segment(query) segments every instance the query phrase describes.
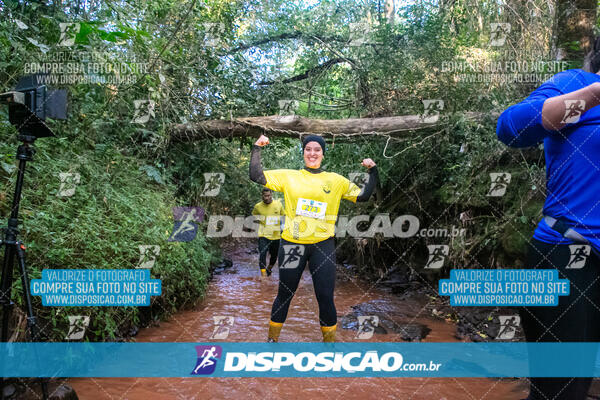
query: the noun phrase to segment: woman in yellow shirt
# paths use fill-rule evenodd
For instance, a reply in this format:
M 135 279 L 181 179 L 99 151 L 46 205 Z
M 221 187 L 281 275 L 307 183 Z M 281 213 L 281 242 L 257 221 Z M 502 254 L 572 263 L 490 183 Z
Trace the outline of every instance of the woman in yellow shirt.
M 323 171 L 321 165 L 326 148 L 324 138 L 312 134 L 303 139 L 302 145 L 305 168 L 298 170 L 283 169 L 263 171 L 261 163 L 261 148 L 269 143 L 269 139 L 263 135 L 253 145 L 250 163 L 250 179 L 275 191 L 283 192 L 285 205 L 285 225 L 281 237 L 278 256 L 279 270 L 279 284 L 278 293 L 272 307 L 268 338 L 269 342 L 277 342 L 282 326 L 286 319 L 290 303 L 295 293 L 307 262 L 308 262 L 319 307 L 319 319 L 324 342 L 333 342 L 335 337 L 337 318 L 333 297 L 336 271 L 334 233 L 341 198 L 355 202 L 367 201 L 376 185 L 378 174 L 375 162 L 369 158 L 363 160 L 362 165 L 368 168 L 369 177 L 366 184 L 362 189 L 339 174 Z

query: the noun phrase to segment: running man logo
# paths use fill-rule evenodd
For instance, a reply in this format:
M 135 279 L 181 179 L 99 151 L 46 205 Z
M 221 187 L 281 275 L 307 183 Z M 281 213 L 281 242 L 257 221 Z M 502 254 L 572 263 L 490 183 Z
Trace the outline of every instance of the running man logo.
M 205 180 L 205 184 L 202 193 L 199 195 L 207 197 L 214 197 L 218 195 L 221 187 L 224 183 L 225 179 L 225 173 L 204 173 L 203 175 Z
M 569 247 L 571 254 L 569 262 L 565 268 L 568 269 L 580 269 L 584 267 L 586 263 L 587 259 L 591 252 L 591 247 L 588 245 L 579 245 L 575 244 L 573 245 L 569 245 Z
M 69 47 L 74 45 L 76 37 L 79 32 L 81 27 L 80 23 L 59 23 L 60 31 L 60 36 L 58 45 L 61 46 Z
M 86 330 L 89 324 L 90 318 L 89 316 L 68 316 L 69 320 L 69 331 L 64 340 L 81 340 L 84 336 Z
M 516 315 L 512 315 L 508 316 L 499 316 L 500 325 L 498 334 L 495 339 L 498 340 L 509 340 L 514 338 L 517 329 L 520 325 L 520 316 Z
M 487 194 L 488 197 L 502 197 L 506 192 L 507 187 L 511 180 L 511 174 L 502 172 L 500 173 L 490 173 L 491 184 L 489 192 Z
M 211 374 L 215 371 L 217 363 L 217 359 L 220 359 L 222 356 L 222 350 L 221 346 L 195 346 L 198 357 L 196 366 L 191 374 L 192 375 L 207 375 Z
M 59 197 L 70 197 L 74 195 L 76 187 L 80 182 L 80 173 L 59 173 L 60 185 L 57 195 Z
M 27 30 L 28 28 L 28 26 L 24 23 L 21 21 L 17 19 L 13 19 L 13 20 L 16 24 L 19 29 L 23 30 Z
M 367 182 L 368 178 L 368 173 L 360 172 L 354 172 L 349 174 L 350 181 L 355 184 L 362 190 L 365 186 Z
M 194 239 L 198 230 L 198 223 L 202 222 L 204 215 L 204 210 L 200 207 L 173 207 L 174 225 L 173 232 L 167 241 L 183 242 L 187 242 Z
M 443 265 L 445 260 L 445 256 L 449 255 L 449 245 L 428 245 L 429 257 L 427 262 L 424 268 L 427 269 L 440 269 Z
M 373 336 L 374 332 L 378 325 L 379 321 L 379 317 L 375 315 L 375 316 L 357 316 L 358 322 L 358 328 L 357 333 L 355 337 L 357 339 L 369 339 Z
M 155 102 L 152 100 L 134 100 L 134 116 L 131 122 L 132 123 L 142 124 L 146 124 L 150 119 L 155 117 L 154 108 L 155 110 Z
M 156 245 L 139 245 L 140 257 L 137 268 L 144 268 L 149 269 L 153 267 L 158 256 L 160 252 L 160 246 Z
M 363 21 L 361 22 L 354 22 L 349 24 L 349 39 L 348 46 L 361 46 L 368 42 L 368 36 L 371 30 L 368 22 Z
M 292 100 L 287 99 L 283 100 L 279 100 L 278 102 L 279 110 L 279 116 L 286 116 L 295 115 L 295 114 L 299 107 L 299 101 L 297 100 Z
M 298 244 L 293 245 L 283 245 L 284 257 L 284 261 L 279 267 L 279 269 L 294 269 L 298 267 L 300 260 L 304 254 L 305 246 Z
M 299 103 L 298 100 L 278 100 L 279 110 L 279 117 L 277 118 L 278 122 L 283 123 L 288 123 L 293 122 L 295 115 L 296 111 L 299 107 Z
M 439 119 L 440 113 L 444 107 L 444 100 L 423 100 L 424 110 L 423 114 L 421 116 L 422 121 L 425 123 L 436 123 Z
M 491 23 L 490 26 L 491 30 L 490 39 L 490 46 L 503 46 L 509 33 L 511 32 L 511 24 L 507 23 Z
M 586 102 L 583 100 L 565 100 L 565 113 L 563 118 L 561 122 L 566 124 L 573 123 L 577 123 L 580 119 L 581 116 L 584 111 Z
M 232 327 L 234 323 L 234 317 L 230 316 L 213 316 L 214 324 L 215 325 L 212 333 L 210 339 L 227 339 L 230 331 L 230 327 Z
M 203 23 L 204 29 L 204 43 L 206 47 L 222 47 L 221 39 L 225 31 L 225 27 L 224 23 L 218 23 L 207 22 Z

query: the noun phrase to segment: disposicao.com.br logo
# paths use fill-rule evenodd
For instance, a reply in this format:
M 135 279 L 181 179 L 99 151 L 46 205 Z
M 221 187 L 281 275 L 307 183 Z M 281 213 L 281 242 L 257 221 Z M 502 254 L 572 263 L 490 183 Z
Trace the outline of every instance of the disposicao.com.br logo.
M 270 372 L 285 371 L 298 373 L 315 372 L 340 372 L 344 373 L 365 372 L 392 372 L 403 371 L 410 372 L 415 371 L 438 372 L 441 364 L 430 361 L 426 363 L 404 363 L 403 356 L 396 352 L 386 352 L 381 354 L 377 351 L 355 352 L 302 352 L 298 353 L 286 352 L 270 352 L 225 352 L 223 372 Z M 198 358 L 197 365 L 192 375 L 211 374 L 216 366 L 215 358 L 221 358 L 221 347 L 217 346 L 197 346 Z M 214 361 L 209 373 L 206 364 Z M 220 347 L 217 351 L 214 347 Z M 212 356 L 217 352 L 218 356 Z

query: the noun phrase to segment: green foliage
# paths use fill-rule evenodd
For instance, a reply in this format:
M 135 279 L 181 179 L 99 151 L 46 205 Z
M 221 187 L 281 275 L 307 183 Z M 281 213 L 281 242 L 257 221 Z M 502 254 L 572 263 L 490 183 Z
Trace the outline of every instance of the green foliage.
M 40 318 L 53 329 L 43 329 L 45 334 L 56 340 L 63 340 L 68 328 L 67 315 L 91 315 L 91 338 L 110 339 L 125 335 L 142 318 L 163 318 L 183 307 L 189 307 L 204 294 L 209 273 L 209 266 L 216 256 L 200 232 L 191 243 L 166 242 L 173 227 L 172 207 L 177 205 L 172 195 L 175 189 L 172 185 L 160 181 L 155 168 L 141 165 L 141 160 L 122 154 L 118 149 L 108 146 L 91 146 L 86 139 L 48 138 L 37 141 L 35 160 L 28 164 L 20 213 L 22 221 L 21 238 L 27 245 L 28 264 L 31 279 L 40 278 L 42 269 L 83 268 L 101 269 L 136 268 L 140 259 L 139 245 L 161 245 L 160 254 L 152 271 L 152 276 L 162 280 L 163 294 L 154 299 L 149 309 L 129 307 L 73 307 L 67 308 L 43 307 L 36 297 Z M 3 170 L 0 186 L 0 217 L 5 220 L 8 216 L 16 172 L 8 173 Z M 0 153 L 4 163 L 12 165 L 17 144 L 15 132 L 4 129 L 2 133 L 4 140 L 0 147 Z M 60 185 L 59 174 L 65 172 L 78 173 L 81 177 L 73 195 L 69 197 L 57 196 Z M 20 280 L 15 285 L 14 298 L 22 303 Z
M 125 67 L 133 81 L 126 84 L 94 83 L 68 84 L 70 105 L 68 121 L 51 125 L 60 138 L 40 140 L 38 153 L 27 174 L 23 208 L 23 229 L 35 278 L 45 267 L 132 267 L 138 259 L 138 244 L 162 243 L 159 262 L 152 272 L 162 279 L 164 295 L 153 304 L 152 318 L 192 304 L 203 293 L 214 248 L 200 235 L 192 242 L 181 244 L 165 242 L 172 225 L 172 205 L 203 206 L 209 214 L 247 215 L 260 197 L 260 187 L 247 179 L 251 136 L 240 141 L 211 140 L 189 143 L 171 143 L 170 128 L 175 124 L 206 120 L 279 114 L 279 100 L 298 100 L 297 114 L 313 118 L 379 117 L 422 114 L 424 99 L 444 100 L 443 123 L 439 128 L 407 132 L 401 137 L 371 136 L 349 142 L 339 136 L 325 155 L 325 169 L 345 175 L 365 170 L 359 164 L 364 157 L 374 158 L 380 169 L 381 185 L 377 200 L 364 204 L 343 203 L 339 214 L 389 213 L 391 218 L 411 213 L 419 218 L 422 227 L 462 227 L 467 236 L 443 241 L 452 247 L 450 265 L 485 267 L 514 265 L 523 259 L 523 248 L 540 216 L 544 184 L 543 156 L 540 150 L 513 151 L 496 141 L 494 118 L 472 122 L 463 117 L 464 112 L 475 111 L 494 115 L 530 92 L 537 84 L 461 80 L 460 73 L 444 67 L 462 63 L 482 65 L 505 61 L 519 63 L 551 59 L 553 5 L 539 0 L 522 3 L 455 1 L 397 3 L 394 21 L 387 20 L 381 1 L 326 0 L 315 2 L 276 0 L 222 0 L 171 2 L 163 0 L 128 2 L 52 2 L 7 2 L 0 6 L 0 87 L 4 91 L 12 88 L 28 62 L 54 58 L 63 53 L 102 55 L 105 62 Z M 408 239 L 370 239 L 366 256 L 350 238 L 341 245 L 344 254 L 364 262 L 363 269 L 382 273 L 397 265 L 419 268 L 427 246 L 436 240 L 416 237 Z M 93 331 L 100 338 L 148 319 L 147 313 L 128 308 L 67 311 L 94 314 Z M 0 146 L 0 212 L 6 218 L 14 176 L 15 133 L 1 126 L 6 142 Z M 264 169 L 303 167 L 297 139 L 276 139 L 263 151 Z M 58 172 L 80 172 L 81 183 L 71 198 L 57 198 Z M 488 197 L 490 172 L 511 172 L 512 179 L 505 197 Z M 135 99 L 155 101 L 155 114 L 145 125 L 132 123 Z M 205 172 L 224 172 L 225 182 L 218 197 L 202 196 Z M 512 29 L 504 47 L 490 46 L 491 23 L 510 22 Z M 80 23 L 73 47 L 59 47 L 60 22 Z M 44 309 L 43 318 L 52 323 L 55 339 L 64 334 L 65 313 Z M 79 61 L 87 67 L 95 60 Z M 0 119 L 8 119 L 2 107 Z

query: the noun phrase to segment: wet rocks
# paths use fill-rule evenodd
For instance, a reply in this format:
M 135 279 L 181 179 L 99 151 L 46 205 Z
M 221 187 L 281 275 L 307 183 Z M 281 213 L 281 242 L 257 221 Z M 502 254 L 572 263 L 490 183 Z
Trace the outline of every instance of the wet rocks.
M 400 316 L 401 317 L 406 317 L 405 315 L 397 311 L 395 305 L 389 303 L 387 300 L 377 299 L 355 305 L 351 307 L 353 310 L 353 314 L 358 315 L 381 315 L 387 318 Z
M 524 335 L 519 315 L 515 309 L 491 307 L 457 307 L 454 309 L 457 314 L 458 322 L 456 330 L 456 337 L 462 340 L 469 339 L 475 342 L 502 341 L 524 341 Z
M 357 316 L 352 314 L 348 314 L 343 316 L 340 323 L 342 328 L 352 330 L 358 330 L 359 326 L 359 322 Z M 381 334 L 387 334 L 388 332 L 382 325 L 378 324 L 375 325 L 367 323 L 370 327 L 374 328 L 374 333 Z M 367 330 L 363 328 L 363 332 Z
M 14 385 L 11 384 L 9 385 L 4 386 L 3 391 L 3 398 L 9 399 L 11 396 L 15 395 L 16 391 L 16 389 Z
M 340 322 L 342 329 L 359 330 L 359 317 L 363 316 L 368 317 L 363 323 L 362 332 L 372 331 L 377 334 L 383 334 L 394 333 L 400 335 L 402 340 L 411 341 L 419 341 L 426 337 L 431 330 L 425 325 L 413 322 L 406 322 L 410 317 L 397 311 L 394 305 L 382 300 L 374 300 L 352 306 L 353 311 L 343 316 Z
M 78 400 L 78 396 L 72 387 L 66 384 L 62 384 L 55 389 L 52 393 L 49 398 L 51 400 Z
M 394 331 L 401 336 L 402 339 L 406 341 L 420 341 L 426 337 L 431 331 L 427 326 L 419 323 L 408 323 L 406 324 L 400 324 Z
M 231 260 L 227 259 L 223 259 L 221 263 L 220 263 L 214 267 L 213 274 L 219 275 L 220 274 L 227 269 L 232 267 L 233 266 L 233 262 Z
M 411 276 L 411 271 L 407 269 L 391 269 L 386 275 L 383 280 L 379 281 L 379 285 L 390 289 L 393 294 L 400 294 L 405 293 L 409 291 L 414 290 L 420 286 L 420 284 L 418 281 L 414 281 Z
M 380 281 L 381 285 L 389 286 L 409 284 L 409 275 L 406 271 L 398 270 L 393 270 L 388 273 L 385 280 Z
M 7 400 L 26 399 L 42 399 L 42 390 L 40 378 L 23 378 L 6 384 L 3 389 L 3 398 Z M 74 389 L 69 385 L 65 383 L 61 383 L 53 379 L 44 379 L 47 386 L 49 400 L 78 400 L 78 397 Z

